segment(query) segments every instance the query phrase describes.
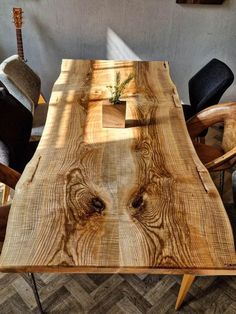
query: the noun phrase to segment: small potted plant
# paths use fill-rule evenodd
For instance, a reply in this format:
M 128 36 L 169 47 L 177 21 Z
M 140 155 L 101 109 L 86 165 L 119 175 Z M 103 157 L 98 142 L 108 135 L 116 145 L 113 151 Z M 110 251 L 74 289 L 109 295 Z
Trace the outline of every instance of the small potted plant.
M 115 85 L 114 86 L 110 85 L 106 87 L 111 91 L 111 97 L 108 102 L 104 103 L 102 109 L 102 117 L 103 127 L 106 128 L 123 128 L 125 127 L 126 105 L 126 101 L 124 101 L 120 100 L 121 97 L 126 87 L 133 78 L 134 76 L 133 74 L 129 74 L 129 75 L 125 80 L 121 82 L 120 76 L 120 72 L 116 73 Z

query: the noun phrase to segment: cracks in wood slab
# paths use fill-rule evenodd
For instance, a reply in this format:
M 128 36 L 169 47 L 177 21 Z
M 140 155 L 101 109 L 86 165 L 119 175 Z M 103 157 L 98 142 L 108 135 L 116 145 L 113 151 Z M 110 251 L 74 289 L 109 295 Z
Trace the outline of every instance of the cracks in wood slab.
M 29 181 L 29 183 L 33 183 L 32 182 L 34 178 L 39 165 L 41 159 L 41 155 L 40 157 L 39 155 L 38 160 L 33 173 Z

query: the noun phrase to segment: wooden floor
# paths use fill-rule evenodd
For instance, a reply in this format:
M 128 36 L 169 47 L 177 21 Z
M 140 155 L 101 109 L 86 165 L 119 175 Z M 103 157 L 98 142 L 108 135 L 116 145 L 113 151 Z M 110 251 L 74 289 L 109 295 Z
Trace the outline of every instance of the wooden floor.
M 43 306 L 47 313 L 107 313 L 111 314 L 126 313 L 153 313 L 157 314 L 166 313 L 174 313 L 174 306 L 181 278 L 173 276 L 133 275 L 67 275 L 39 274 L 37 277 Z M 202 277 L 197 279 L 191 289 L 181 310 L 179 313 L 236 313 L 236 278 L 228 277 Z M 0 274 L 0 313 L 37 313 L 36 304 L 26 275 L 4 274 Z
M 174 307 L 181 280 L 180 276 L 129 275 L 76 275 L 36 274 L 40 295 L 44 309 L 48 313 L 64 313 L 68 314 L 75 313 L 107 313 L 111 314 L 128 313 L 136 314 L 143 313 L 153 313 L 157 314 L 166 313 L 175 313 Z M 208 314 L 225 313 L 231 314 L 236 312 L 236 277 L 199 277 L 192 286 L 182 307 L 178 313 L 204 313 Z M 38 313 L 36 305 L 27 275 L 11 274 L 0 274 L 0 314 L 17 313 Z M 227 172 L 225 184 L 224 202 L 232 202 L 231 181 L 231 172 Z M 217 129 L 211 129 L 210 133 L 208 137 L 208 141 L 217 145 L 221 138 L 221 132 Z M 214 180 L 218 185 L 218 176 L 213 175 Z

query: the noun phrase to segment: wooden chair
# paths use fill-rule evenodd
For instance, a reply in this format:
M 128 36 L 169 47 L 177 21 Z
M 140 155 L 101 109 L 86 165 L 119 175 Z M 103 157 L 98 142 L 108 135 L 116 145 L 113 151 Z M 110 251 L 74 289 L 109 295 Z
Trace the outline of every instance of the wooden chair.
M 215 105 L 203 110 L 187 121 L 187 127 L 190 135 L 192 139 L 197 153 L 200 159 L 209 171 L 221 171 L 221 194 L 223 191 L 224 171 L 229 168 L 233 166 L 236 161 L 236 103 L 227 103 Z M 224 124 L 223 141 L 222 139 L 221 147 L 218 148 L 201 143 L 199 143 L 196 139 L 204 130 L 213 125 L 222 121 Z
M 22 175 L 13 169 L 5 165 L 0 163 L 0 182 L 4 183 L 5 184 L 9 187 L 13 189 L 15 189 L 15 187 L 20 177 Z M 2 253 L 1 252 L 5 236 L 7 224 L 8 217 L 10 209 L 10 205 L 5 205 L 7 206 L 0 206 L 0 254 Z M 34 274 L 33 273 L 29 273 L 29 274 L 31 285 L 35 298 L 40 313 L 44 313 L 42 307 L 39 297 L 37 286 Z
M 20 174 L 16 171 L 3 164 L 0 163 L 0 182 L 4 183 L 5 184 L 9 187 L 15 189 L 15 186 L 18 181 L 20 177 Z M 5 206 L 1 206 L 0 209 L 0 251 L 1 251 L 5 236 L 5 234 L 7 223 L 8 216 L 10 208 L 10 204 Z

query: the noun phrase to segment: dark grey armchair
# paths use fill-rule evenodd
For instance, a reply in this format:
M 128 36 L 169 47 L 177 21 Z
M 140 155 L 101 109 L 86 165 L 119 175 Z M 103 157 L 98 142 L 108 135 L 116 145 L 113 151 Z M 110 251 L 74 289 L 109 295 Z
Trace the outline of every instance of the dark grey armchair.
M 31 133 L 33 117 L 30 111 L 27 109 L 13 97 L 4 86 L 0 87 L 0 163 L 10 167 L 17 171 L 21 173 L 24 169 L 26 165 L 31 158 L 37 146 L 38 142 L 30 142 Z M 4 190 L 2 203 L 6 205 L 9 194 L 10 189 L 6 186 Z
M 0 152 L 0 162 L 11 167 L 21 173 L 27 163 L 31 158 L 36 148 L 41 135 L 46 118 L 48 105 L 38 105 L 41 87 L 41 81 L 37 74 L 24 62 L 16 54 L 3 61 L 0 65 Z M 3 204 L 5 204 L 8 198 L 10 189 L 5 186 L 3 198 Z
M 198 72 L 189 80 L 189 93 L 190 105 L 183 105 L 183 108 L 186 121 L 199 112 L 204 109 L 210 106 L 218 104 L 222 96 L 227 89 L 232 83 L 234 79 L 234 75 L 230 68 L 226 64 L 221 61 L 217 59 L 213 59 L 208 63 Z

